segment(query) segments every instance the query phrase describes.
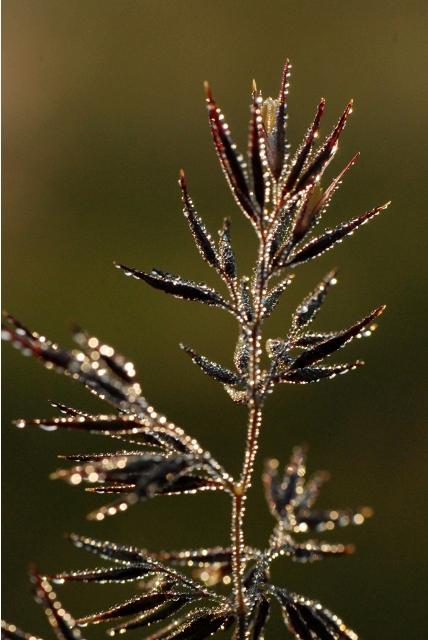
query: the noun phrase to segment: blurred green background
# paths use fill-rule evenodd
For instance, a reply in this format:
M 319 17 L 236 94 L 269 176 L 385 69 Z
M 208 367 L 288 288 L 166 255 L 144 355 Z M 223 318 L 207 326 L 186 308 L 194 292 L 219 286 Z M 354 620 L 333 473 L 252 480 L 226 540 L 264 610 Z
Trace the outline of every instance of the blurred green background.
M 225 214 L 233 217 L 233 237 L 243 271 L 250 266 L 256 244 L 225 186 L 210 142 L 201 81 L 210 79 L 238 142 L 245 144 L 250 80 L 255 77 L 267 96 L 276 94 L 283 58 L 288 55 L 294 63 L 290 104 L 290 136 L 294 146 L 301 140 L 321 95 L 327 97 L 326 134 L 351 95 L 356 107 L 330 177 L 359 149 L 363 157 L 347 178 L 328 213 L 331 225 L 391 199 L 391 210 L 318 261 L 303 268 L 267 329 L 270 336 L 282 335 L 294 304 L 334 265 L 340 265 L 340 282 L 316 324 L 320 329 L 342 328 L 384 301 L 389 307 L 374 338 L 351 346 L 346 355 L 366 358 L 367 367 L 338 380 L 305 387 L 284 387 L 268 402 L 257 472 L 264 457 L 274 455 L 286 461 L 293 444 L 310 443 L 309 469 L 328 468 L 334 477 L 321 498 L 325 507 L 372 505 L 377 515 L 362 528 L 343 530 L 324 538 L 357 543 L 358 552 L 352 558 L 306 566 L 279 561 L 274 572 L 277 581 L 322 601 L 359 630 L 364 638 L 426 638 L 422 567 L 426 545 L 425 420 L 423 385 L 426 366 L 423 280 L 426 275 L 423 240 L 426 236 L 426 29 L 428 14 L 426 2 L 310 1 L 82 0 L 3 0 L 3 228 L 4 306 L 28 325 L 69 346 L 69 322 L 76 321 L 132 357 L 137 364 L 145 395 L 161 410 L 201 440 L 233 471 L 239 470 L 243 446 L 245 410 L 232 404 L 221 388 L 200 373 L 176 347 L 181 340 L 214 359 L 230 364 L 236 329 L 231 319 L 217 310 L 175 300 L 124 277 L 111 266 L 114 259 L 142 269 L 157 266 L 214 284 L 216 279 L 198 257 L 182 216 L 176 181 L 179 167 L 185 167 L 194 199 L 209 228 L 215 232 Z M 220 494 L 158 499 L 102 524 L 87 523 L 83 516 L 98 500 L 47 478 L 58 453 L 107 449 L 109 443 L 82 435 L 19 431 L 10 426 L 12 418 L 51 416 L 48 397 L 88 410 L 100 409 L 99 403 L 73 382 L 51 374 L 7 347 L 4 351 L 3 480 L 3 615 L 35 633 L 46 633 L 46 622 L 29 594 L 26 572 L 30 559 L 45 571 L 90 566 L 93 560 L 70 548 L 62 533 L 74 531 L 154 549 L 227 543 L 230 505 Z M 80 586 L 61 589 L 61 599 L 76 615 L 91 611 L 132 594 L 132 586 Z M 252 491 L 246 526 L 248 542 L 263 545 L 273 524 L 257 480 Z M 285 636 L 278 612 L 270 627 L 269 638 Z

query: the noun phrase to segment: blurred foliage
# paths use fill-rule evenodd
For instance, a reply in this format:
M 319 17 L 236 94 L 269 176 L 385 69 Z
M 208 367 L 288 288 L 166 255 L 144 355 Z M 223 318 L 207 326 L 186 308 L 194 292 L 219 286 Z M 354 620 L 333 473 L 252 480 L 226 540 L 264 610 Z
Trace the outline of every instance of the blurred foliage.
M 235 330 L 230 319 L 215 310 L 171 300 L 112 269 L 113 259 L 141 268 L 160 267 L 212 283 L 212 275 L 200 262 L 182 216 L 176 180 L 180 165 L 185 167 L 194 199 L 212 232 L 227 213 L 234 217 L 233 234 L 243 269 L 247 267 L 256 245 L 223 183 L 209 137 L 201 86 L 209 78 L 238 141 L 245 142 L 250 82 L 253 75 L 266 94 L 277 92 L 276 81 L 285 55 L 294 62 L 289 116 L 291 137 L 295 144 L 305 131 L 320 96 L 327 97 L 326 132 L 350 96 L 355 97 L 355 112 L 344 136 L 336 168 L 359 149 L 363 156 L 346 180 L 328 213 L 335 223 L 392 198 L 390 210 L 336 250 L 333 265 L 329 254 L 301 271 L 269 327 L 271 337 L 280 335 L 294 305 L 335 263 L 340 267 L 339 284 L 316 326 L 323 328 L 343 327 L 383 301 L 389 308 L 374 339 L 349 348 L 349 358 L 357 354 L 367 360 L 366 368 L 336 381 L 303 388 L 285 387 L 268 403 L 258 470 L 264 457 L 274 455 L 285 460 L 294 444 L 309 442 L 311 466 L 331 469 L 335 480 L 323 497 L 327 505 L 371 504 L 377 515 L 362 528 L 346 532 L 358 546 L 357 555 L 343 562 L 306 567 L 283 562 L 276 579 L 331 606 L 367 638 L 419 638 L 426 612 L 422 601 L 421 550 L 425 547 L 423 458 L 426 447 L 424 400 L 423 288 L 427 261 L 422 260 L 426 201 L 423 132 L 426 127 L 427 89 L 425 68 L 427 3 L 355 0 L 292 3 L 288 0 L 199 2 L 195 0 L 4 0 L 3 5 L 3 228 L 4 306 L 31 327 L 69 345 L 68 324 L 75 320 L 131 356 L 138 365 L 146 396 L 165 413 L 196 436 L 234 471 L 240 466 L 245 412 L 234 404 L 176 348 L 182 340 L 217 360 L 230 363 Z M 57 453 L 77 451 L 87 445 L 84 435 L 17 431 L 8 425 L 13 418 L 50 416 L 49 397 L 87 410 L 100 405 L 71 382 L 52 375 L 6 348 L 4 352 L 3 476 L 5 484 L 3 507 L 3 614 L 35 633 L 45 633 L 44 621 L 28 592 L 26 569 L 31 559 L 48 571 L 78 566 L 78 555 L 61 536 L 67 530 L 155 548 L 227 542 L 230 504 L 219 494 L 156 500 L 101 526 L 84 521 L 96 498 L 48 480 Z M 62 589 L 60 599 L 78 615 L 115 601 L 119 588 L 82 586 Z M 248 540 L 259 544 L 272 526 L 259 483 L 254 483 L 246 525 Z M 218 335 L 230 336 L 229 352 L 218 344 Z M 271 637 L 280 631 L 272 624 Z

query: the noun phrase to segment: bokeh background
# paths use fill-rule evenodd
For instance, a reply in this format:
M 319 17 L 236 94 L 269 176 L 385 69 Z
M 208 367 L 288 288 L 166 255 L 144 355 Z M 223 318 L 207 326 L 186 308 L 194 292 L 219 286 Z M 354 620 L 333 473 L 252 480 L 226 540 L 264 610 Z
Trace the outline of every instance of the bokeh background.
M 328 99 L 323 133 L 328 131 L 351 95 L 356 107 L 330 177 L 359 149 L 363 157 L 347 178 L 328 213 L 331 225 L 391 199 L 391 209 L 319 261 L 301 268 L 292 289 L 267 328 L 270 336 L 282 335 L 294 304 L 334 265 L 340 265 L 340 281 L 316 324 L 321 329 L 342 328 L 384 301 L 389 307 L 374 338 L 349 347 L 347 357 L 365 357 L 367 367 L 340 379 L 306 387 L 283 387 L 268 404 L 256 475 L 265 456 L 276 455 L 285 462 L 294 444 L 310 443 L 309 468 L 328 468 L 334 477 L 321 498 L 325 507 L 372 505 L 377 515 L 363 527 L 332 533 L 327 539 L 356 542 L 359 552 L 351 558 L 305 566 L 279 561 L 274 572 L 279 583 L 325 602 L 359 630 L 364 638 L 426 638 L 423 565 L 426 542 L 426 501 L 425 358 L 424 279 L 426 275 L 426 115 L 427 109 L 426 50 L 427 3 L 420 1 L 311 1 L 81 0 L 3 0 L 3 228 L 4 306 L 32 327 L 70 346 L 69 323 L 76 321 L 135 359 L 147 398 L 198 438 L 236 473 L 242 456 L 245 414 L 177 349 L 181 340 L 217 360 L 229 363 L 237 331 L 231 319 L 217 310 L 175 300 L 124 277 L 111 266 L 114 259 L 142 269 L 157 266 L 214 284 L 214 276 L 198 257 L 182 216 L 176 181 L 179 167 L 186 168 L 193 196 L 210 230 L 215 231 L 224 215 L 233 216 L 233 238 L 243 271 L 250 266 L 256 246 L 250 230 L 233 204 L 210 145 L 201 81 L 209 78 L 239 143 L 245 144 L 249 86 L 254 76 L 267 95 L 275 95 L 284 56 L 294 62 L 290 106 L 290 137 L 294 146 L 300 141 L 321 95 Z M 35 633 L 46 633 L 46 622 L 30 595 L 26 574 L 30 559 L 45 571 L 90 566 L 93 560 L 70 548 L 62 533 L 73 531 L 157 549 L 228 543 L 229 503 L 216 494 L 154 500 L 108 522 L 93 525 L 83 518 L 97 500 L 79 490 L 47 480 L 58 453 L 108 449 L 108 443 L 81 435 L 18 431 L 9 425 L 13 418 L 51 416 L 47 398 L 56 399 L 89 411 L 101 406 L 77 385 L 4 348 L 3 479 L 3 615 Z M 62 588 L 61 599 L 76 615 L 96 609 L 132 594 L 132 586 Z M 252 491 L 246 526 L 247 540 L 262 546 L 273 524 L 257 480 Z M 278 611 L 270 626 L 269 639 L 285 635 Z M 102 637 L 99 628 L 90 637 Z

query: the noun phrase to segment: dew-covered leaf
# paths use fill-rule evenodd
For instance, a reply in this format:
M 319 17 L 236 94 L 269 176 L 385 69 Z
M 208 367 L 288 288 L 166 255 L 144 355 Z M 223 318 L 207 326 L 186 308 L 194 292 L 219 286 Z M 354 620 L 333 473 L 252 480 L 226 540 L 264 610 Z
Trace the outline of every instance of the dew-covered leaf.
M 270 590 L 277 599 L 282 607 L 284 620 L 290 631 L 295 637 L 304 640 L 340 640 L 358 640 L 358 636 L 344 624 L 342 620 L 325 608 L 319 603 L 290 592 L 284 589 L 274 587 Z
M 286 177 L 284 186 L 282 190 L 282 198 L 284 198 L 286 194 L 290 193 L 294 187 L 298 179 L 311 151 L 313 144 L 318 135 L 320 122 L 325 108 L 325 101 L 323 98 L 319 104 L 313 122 L 309 128 L 304 141 L 291 164 L 290 169 Z
M 305 384 L 314 383 L 326 378 L 331 379 L 335 378 L 338 375 L 342 375 L 354 370 L 364 365 L 364 361 L 358 360 L 351 363 L 326 366 L 310 366 L 301 368 L 286 372 L 279 376 L 279 381 L 282 382 L 294 384 Z
M 146 640 L 204 640 L 208 638 L 218 631 L 226 629 L 233 624 L 235 617 L 230 610 L 219 609 L 215 610 L 203 609 L 199 609 L 189 613 L 186 617 L 177 623 L 174 623 L 166 628 L 148 637 Z
M 142 397 L 140 385 L 135 382 L 129 383 L 105 369 L 94 365 L 91 359 L 84 352 L 74 350 L 70 351 L 63 349 L 43 336 L 24 330 L 20 324 L 11 316 L 7 315 L 2 331 L 3 339 L 9 341 L 25 355 L 30 355 L 38 359 L 48 368 L 64 374 L 82 383 L 100 398 L 121 409 L 134 413 L 146 415 L 148 406 L 147 401 Z
M 268 292 L 262 302 L 264 313 L 264 317 L 268 318 L 276 307 L 282 295 L 286 290 L 291 283 L 293 279 L 293 273 L 280 282 Z
M 237 265 L 231 242 L 230 231 L 230 219 L 224 218 L 223 226 L 219 233 L 219 243 L 218 247 L 220 264 L 221 268 L 227 277 L 234 279 L 237 275 Z
M 215 291 L 203 283 L 197 283 L 158 269 L 154 269 L 149 273 L 141 271 L 122 265 L 117 264 L 117 268 L 121 269 L 125 274 L 142 280 L 154 288 L 182 299 L 196 301 L 214 306 L 229 308 L 228 303 Z
M 147 613 L 134 617 L 127 622 L 108 629 L 106 634 L 112 637 L 118 634 L 122 634 L 128 631 L 141 627 L 145 627 L 164 620 L 180 611 L 185 605 L 194 600 L 194 596 L 187 594 L 181 594 L 170 600 L 164 604 L 156 607 Z
M 182 344 L 180 346 L 191 358 L 194 363 L 201 368 L 203 372 L 213 379 L 222 383 L 234 386 L 238 385 L 243 382 L 240 376 L 219 364 L 209 360 L 206 357 L 199 354 L 189 347 Z
M 293 266 L 305 262 L 318 256 L 330 249 L 345 237 L 352 234 L 356 229 L 365 224 L 381 212 L 386 209 L 389 203 L 373 209 L 368 212 L 345 223 L 341 224 L 334 228 L 325 231 L 323 235 L 313 239 L 300 249 L 292 253 L 286 261 L 284 265 Z
M 110 560 L 118 563 L 122 563 L 127 565 L 135 563 L 139 564 L 144 563 L 147 559 L 147 553 L 143 550 L 139 549 L 134 546 L 121 545 L 107 541 L 102 541 L 88 537 L 72 533 L 68 537 L 74 546 L 94 554 L 106 560 Z
M 293 339 L 292 343 L 293 347 L 306 348 L 315 346 L 327 340 L 336 336 L 340 332 L 336 332 L 311 332 L 305 333 Z M 358 339 L 370 337 L 377 328 L 377 324 L 374 323 L 369 326 L 364 327 L 362 331 L 354 337 Z
M 256 604 L 251 614 L 251 619 L 249 625 L 249 637 L 252 640 L 260 640 L 263 636 L 264 628 L 269 618 L 270 610 L 270 605 L 269 601 L 265 596 L 261 595 L 258 599 Z
M 283 478 L 278 474 L 279 462 L 275 459 L 266 460 L 263 478 L 266 498 L 271 511 L 275 516 L 281 518 L 287 515 L 287 509 L 296 500 L 303 489 L 305 470 L 306 455 L 303 447 L 295 447 L 293 451 L 291 459 L 285 470 Z
M 239 285 L 239 292 L 240 304 L 247 320 L 252 320 L 254 313 L 254 311 L 251 299 L 250 282 L 248 277 L 245 276 L 240 279 Z
M 158 573 L 159 567 L 155 564 L 149 561 L 136 563 L 129 566 L 121 567 L 112 567 L 83 570 L 68 572 L 64 572 L 49 576 L 49 580 L 59 584 L 66 582 L 94 582 L 102 584 L 115 582 L 122 583 L 130 581 L 140 580 L 151 574 Z
M 127 383 L 132 383 L 136 373 L 134 364 L 121 354 L 116 352 L 114 348 L 104 343 L 96 337 L 90 334 L 78 326 L 74 326 L 73 331 L 73 336 L 76 342 L 87 354 L 91 361 L 104 363 L 109 368 L 111 372 L 122 380 Z
M 157 491 L 155 495 L 167 495 L 192 494 L 201 491 L 212 491 L 224 489 L 224 484 L 216 480 L 195 475 L 180 475 L 175 479 L 174 479 L 162 488 Z
M 195 459 L 192 455 L 149 453 L 143 453 L 139 455 L 118 455 L 90 461 L 67 469 L 60 469 L 50 476 L 54 479 L 62 479 L 73 485 L 78 485 L 85 481 L 98 487 L 106 486 L 106 490 L 100 490 L 104 493 L 120 493 L 120 499 L 112 503 L 99 508 L 89 514 L 88 519 L 101 521 L 107 516 L 112 516 L 125 511 L 131 506 L 138 502 L 169 492 L 178 493 L 180 488 L 174 485 L 174 481 L 184 472 L 191 473 L 195 468 L 204 466 L 204 461 Z M 184 492 L 191 491 L 186 487 Z
M 346 173 L 355 163 L 360 155 L 357 152 L 351 159 L 340 173 L 330 184 L 324 191 L 318 188 L 318 192 L 313 188 L 310 199 L 306 201 L 305 206 L 301 208 L 300 212 L 295 218 L 292 231 L 292 243 L 293 245 L 301 241 L 314 224 L 320 219 L 322 215 L 329 205 L 333 195 L 340 185 L 343 178 Z
M 232 557 L 232 549 L 229 547 L 219 547 L 186 550 L 180 551 L 167 551 L 159 553 L 159 558 L 175 566 L 197 566 L 202 567 L 214 564 L 230 564 Z M 250 557 L 251 551 L 247 547 L 244 551 L 245 557 Z
M 363 329 L 372 323 L 374 319 L 383 313 L 385 306 L 380 306 L 375 309 L 367 316 L 347 329 L 337 333 L 335 336 L 324 341 L 305 351 L 295 359 L 291 367 L 292 371 L 309 367 L 313 364 L 325 358 L 329 355 L 342 348 L 349 342 L 360 334 Z
M 302 563 L 311 562 L 328 558 L 340 557 L 344 555 L 349 555 L 354 553 L 355 549 L 354 545 L 320 543 L 319 542 L 311 541 L 300 544 L 290 541 L 288 541 L 278 549 L 278 555 L 284 555 L 290 557 L 293 561 Z
M 333 270 L 328 273 L 318 285 L 302 302 L 297 308 L 293 316 L 292 323 L 293 329 L 298 330 L 308 325 L 315 317 L 323 303 L 331 286 L 337 284 L 337 270 Z
M 238 339 L 234 353 L 234 362 L 235 366 L 240 373 L 243 374 L 247 373 L 249 363 L 250 355 L 250 347 L 248 339 L 245 332 L 241 331 L 239 335 Z
M 275 114 L 274 119 L 273 126 L 267 126 L 268 132 L 268 157 L 270 161 L 271 168 L 276 180 L 279 180 L 282 172 L 288 151 L 288 147 L 286 133 L 287 121 L 288 91 L 291 66 L 288 59 L 285 62 L 282 74 L 278 98 L 274 103 Z
M 141 614 L 150 610 L 157 606 L 164 604 L 180 595 L 173 591 L 170 592 L 157 591 L 139 596 L 134 597 L 123 603 L 111 607 L 103 611 L 80 618 L 77 622 L 80 626 L 85 626 L 89 624 L 97 624 L 101 622 L 112 620 L 131 615 Z
M 183 171 L 180 172 L 179 184 L 181 189 L 184 208 L 183 213 L 188 222 L 191 232 L 200 253 L 204 260 L 211 266 L 218 269 L 219 263 L 215 245 L 202 220 L 199 216 L 189 195 L 187 185 L 187 180 Z
M 247 168 L 242 155 L 237 151 L 236 146 L 231 138 L 229 127 L 225 121 L 222 113 L 215 101 L 208 83 L 205 83 L 206 99 L 208 109 L 210 126 L 215 148 L 222 168 L 227 181 L 237 203 L 243 211 L 250 219 L 255 220 L 257 216 L 249 191 L 247 172 Z
M 266 180 L 266 172 L 267 166 L 264 130 L 262 124 L 261 108 L 263 99 L 253 93 L 251 109 L 248 150 L 249 164 L 251 171 L 251 178 L 253 193 L 258 206 L 259 211 L 262 212 L 265 204 L 265 196 L 267 191 L 265 182 Z
M 82 640 L 81 631 L 76 627 L 77 622 L 73 618 L 62 606 L 60 602 L 57 600 L 55 592 L 53 591 L 49 581 L 32 572 L 31 578 L 35 600 L 41 604 L 49 622 L 58 640 Z
M 342 510 L 332 509 L 334 510 L 300 509 L 296 517 L 296 524 L 293 529 L 297 533 L 303 531 L 313 531 L 322 532 L 351 525 L 360 525 L 364 523 L 366 519 L 371 517 L 373 513 L 372 509 L 368 507 L 364 507 L 359 510 Z
M 307 167 L 297 182 L 296 189 L 300 190 L 306 187 L 308 183 L 313 183 L 320 178 L 337 151 L 339 138 L 346 124 L 348 117 L 352 113 L 353 101 L 351 100 L 347 105 L 339 121 L 320 149 L 316 153 L 314 157 L 309 163 Z

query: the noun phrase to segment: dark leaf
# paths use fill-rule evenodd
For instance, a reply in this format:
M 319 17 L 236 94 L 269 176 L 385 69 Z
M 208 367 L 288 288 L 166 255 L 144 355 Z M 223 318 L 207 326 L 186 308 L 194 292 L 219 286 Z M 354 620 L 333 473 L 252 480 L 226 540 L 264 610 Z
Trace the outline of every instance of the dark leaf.
M 69 534 L 70 541 L 77 547 L 94 554 L 104 559 L 128 565 L 136 563 L 139 564 L 144 563 L 147 559 L 147 553 L 133 546 L 120 545 L 107 541 L 102 541 L 75 534 Z
M 109 368 L 111 372 L 122 380 L 127 383 L 132 383 L 136 373 L 134 364 L 128 360 L 122 355 L 118 353 L 110 346 L 102 342 L 94 336 L 92 336 L 79 327 L 74 327 L 73 335 L 76 342 L 87 354 L 93 361 L 99 362 L 99 358 Z
M 230 234 L 230 219 L 224 218 L 223 226 L 219 233 L 219 244 L 220 264 L 223 271 L 228 277 L 233 279 L 236 278 L 237 272 L 237 268 L 235 256 L 232 248 Z
M 302 302 L 297 308 L 292 320 L 292 327 L 296 330 L 298 330 L 310 323 L 314 318 L 322 305 L 331 286 L 337 284 L 337 270 L 332 270 L 327 274 L 319 284 Z
M 228 610 L 198 610 L 190 612 L 180 625 L 174 624 L 148 637 L 147 640 L 203 640 L 210 637 L 217 631 L 227 629 L 234 621 L 234 615 Z
M 119 455 L 75 466 L 69 469 L 61 469 L 50 476 L 54 479 L 63 479 L 75 486 L 83 482 L 95 483 L 100 486 L 106 483 L 107 492 L 111 492 L 112 485 L 124 485 L 123 489 L 119 486 L 120 499 L 113 503 L 103 506 L 89 514 L 88 519 L 101 521 L 107 516 L 113 516 L 120 512 L 126 511 L 128 507 L 139 501 L 143 501 L 168 490 L 172 485 L 173 481 L 184 471 L 193 469 L 196 463 L 195 459 L 191 456 L 172 454 L 167 456 L 154 453 L 142 453 L 136 456 L 123 456 Z M 199 467 L 203 464 L 200 460 Z
M 245 276 L 240 279 L 240 287 L 239 291 L 240 303 L 245 315 L 248 320 L 252 320 L 254 312 L 253 307 L 251 300 L 250 282 L 248 277 Z
M 307 384 L 317 382 L 325 378 L 332 379 L 339 375 L 343 375 L 364 365 L 364 361 L 358 360 L 352 363 L 327 366 L 322 366 L 304 367 L 287 372 L 283 374 L 279 377 L 279 381 L 294 384 Z
M 337 636 L 328 626 L 317 614 L 314 608 L 310 605 L 298 603 L 296 607 L 301 617 L 307 626 L 318 640 L 336 640 Z
M 148 560 L 138 564 L 136 563 L 126 567 L 114 567 L 93 569 L 59 573 L 48 577 L 52 581 L 60 584 L 66 582 L 97 582 L 103 584 L 116 582 L 123 583 L 129 581 L 139 580 L 151 574 L 158 573 L 159 569 L 158 565 Z
M 194 442 L 178 427 L 172 423 L 168 423 L 161 415 L 152 418 L 153 424 L 146 424 L 147 420 L 138 418 L 137 416 L 124 414 L 118 416 L 110 415 L 91 416 L 87 414 L 68 414 L 67 417 L 44 419 L 38 419 L 26 421 L 21 419 L 15 423 L 18 428 L 36 426 L 49 431 L 60 429 L 81 430 L 91 433 L 100 433 L 107 436 L 118 437 L 134 436 L 138 435 L 138 444 L 156 446 L 183 453 L 187 453 L 192 450 Z M 63 456 L 67 459 L 92 460 L 110 457 L 114 455 L 140 455 L 141 452 L 121 452 L 114 454 L 92 454 L 72 456 Z M 130 442 L 137 442 L 133 438 Z
M 310 153 L 315 139 L 317 138 L 321 119 L 325 108 L 325 101 L 323 98 L 319 103 L 314 120 L 308 131 L 304 142 L 298 152 L 294 160 L 291 164 L 291 167 L 286 179 L 284 187 L 282 191 L 282 198 L 292 191 Z
M 329 205 L 334 193 L 340 185 L 343 178 L 346 173 L 355 163 L 359 156 L 357 152 L 335 179 L 331 183 L 324 192 L 320 191 L 317 198 L 313 189 L 310 200 L 306 201 L 305 205 L 296 216 L 292 232 L 293 244 L 299 242 L 306 234 L 309 230 L 320 218 Z
M 250 356 L 250 346 L 245 332 L 240 332 L 234 354 L 234 363 L 238 371 L 243 374 L 247 373 Z
M 301 249 L 290 255 L 285 264 L 289 266 L 294 266 L 300 263 L 305 262 L 318 256 L 331 248 L 345 237 L 352 234 L 358 228 L 366 223 L 387 208 L 388 204 L 376 208 L 350 221 L 337 226 L 333 229 L 327 230 L 323 235 L 313 239 Z
M 250 638 L 253 640 L 258 640 L 262 638 L 262 634 L 265 626 L 268 620 L 270 612 L 270 604 L 267 598 L 263 596 L 260 596 L 254 609 L 252 613 L 252 619 L 250 625 Z
M 232 552 L 231 548 L 217 547 L 211 548 L 191 550 L 165 552 L 160 552 L 159 557 L 162 561 L 167 562 L 175 566 L 197 566 L 201 567 L 208 566 L 212 564 L 230 564 L 232 556 Z M 248 549 L 245 549 L 245 557 L 249 557 L 250 553 Z
M 178 298 L 205 303 L 211 305 L 225 308 L 229 308 L 228 303 L 216 292 L 205 284 L 191 281 L 158 269 L 154 269 L 149 273 L 141 271 L 122 265 L 116 264 L 117 267 L 125 272 L 125 275 L 132 276 L 138 279 L 142 279 L 151 286 L 164 292 L 173 295 Z
M 49 582 L 33 572 L 31 578 L 33 585 L 34 595 L 37 602 L 41 604 L 52 628 L 59 640 L 83 640 L 80 631 L 76 626 L 76 622 L 69 613 L 65 611 L 61 604 L 57 599 L 55 594 Z
M 339 617 L 332 613 L 327 609 L 323 608 L 319 603 L 313 603 L 312 607 L 318 618 L 325 622 L 328 627 L 331 628 L 336 638 L 337 636 L 342 640 L 346 639 L 349 640 L 358 640 L 358 635 L 344 624 L 344 623 Z
M 219 263 L 217 254 L 214 243 L 204 224 L 198 214 L 188 193 L 187 186 L 187 180 L 182 169 L 180 173 L 179 183 L 182 193 L 182 198 L 184 207 L 183 212 L 188 222 L 193 237 L 201 255 L 209 264 L 215 268 L 219 268 Z
M 272 513 L 280 518 L 286 516 L 288 507 L 294 503 L 303 489 L 306 457 L 304 450 L 300 447 L 295 447 L 290 461 L 286 469 L 283 477 L 279 477 L 278 471 L 279 465 L 278 459 L 271 459 L 266 462 L 263 477 L 266 498 Z
M 108 629 L 107 634 L 110 636 L 114 636 L 136 628 L 148 626 L 164 620 L 177 612 L 195 598 L 187 594 L 182 594 L 162 605 L 159 606 L 147 613 L 133 618 L 127 622 Z
M 248 184 L 246 165 L 241 154 L 237 153 L 236 146 L 231 139 L 229 128 L 220 109 L 215 102 L 210 88 L 208 83 L 205 83 L 206 98 L 209 116 L 210 126 L 215 148 L 222 168 L 229 185 L 237 203 L 248 217 L 254 221 L 257 217 L 256 212 L 250 196 Z
M 137 596 L 125 602 L 98 613 L 89 615 L 81 618 L 76 622 L 81 626 L 85 626 L 89 624 L 97 624 L 101 622 L 136 614 L 141 614 L 150 610 L 159 605 L 166 603 L 181 595 L 174 592 L 152 592 L 141 596 Z
M 264 311 L 264 317 L 268 318 L 276 307 L 282 295 L 286 290 L 291 283 L 293 279 L 293 274 L 283 280 L 268 292 L 262 303 Z
M 191 357 L 192 361 L 202 369 L 202 371 L 215 380 L 222 382 L 224 384 L 233 385 L 231 386 L 239 385 L 242 381 L 238 375 L 218 364 L 209 360 L 204 356 L 200 355 L 188 346 L 180 344 L 180 347 Z
M 296 188 L 298 190 L 305 188 L 308 183 L 312 184 L 320 178 L 337 151 L 339 138 L 346 124 L 348 117 L 352 113 L 353 101 L 351 100 L 346 107 L 339 121 L 333 131 L 319 151 L 317 152 L 298 182 Z
M 69 351 L 62 349 L 56 344 L 36 333 L 30 333 L 19 328 L 23 325 L 18 324 L 11 316 L 6 316 L 6 322 L 3 328 L 2 335 L 3 339 L 9 341 L 25 355 L 31 355 L 41 360 L 47 369 L 54 369 L 82 383 L 101 398 L 120 409 L 135 413 L 146 415 L 148 404 L 141 394 L 141 388 L 137 382 L 127 383 L 116 376 L 101 368 L 95 368 L 90 358 L 80 351 Z
M 303 347 L 301 348 L 311 347 L 319 344 L 337 335 L 340 332 L 319 332 L 317 333 L 306 333 L 300 336 L 293 340 L 293 347 Z M 378 324 L 372 324 L 369 326 L 364 328 L 356 337 L 358 339 L 370 337 L 377 328 Z
M 278 549 L 279 555 L 285 555 L 289 557 L 294 561 L 303 563 L 316 561 L 326 558 L 340 557 L 344 555 L 352 555 L 356 548 L 352 545 L 320 543 L 311 541 L 306 543 L 300 544 L 288 541 Z
M 284 620 L 289 630 L 297 639 L 304 640 L 314 640 L 309 628 L 304 621 L 295 605 L 293 596 L 284 589 L 275 588 L 273 592 L 276 597 L 281 604 Z
M 251 171 L 253 193 L 258 206 L 259 211 L 262 212 L 264 207 L 266 190 L 265 179 L 265 175 L 267 167 L 264 131 L 262 124 L 261 108 L 263 101 L 254 91 L 251 108 L 251 116 L 249 134 L 248 154 Z
M 311 530 L 319 532 L 328 531 L 338 527 L 344 527 L 350 525 L 362 525 L 366 519 L 372 516 L 372 509 L 367 506 L 358 511 L 346 510 L 312 510 L 302 509 L 298 511 L 296 518 L 297 523 L 294 528 L 295 532 Z
M 290 629 L 299 638 L 306 640 L 336 640 L 345 638 L 349 640 L 358 640 L 358 636 L 352 631 L 346 627 L 342 620 L 323 607 L 318 602 L 309 600 L 280 588 L 274 587 L 270 590 L 280 603 L 283 609 L 284 618 Z
M 374 310 L 367 316 L 349 328 L 338 333 L 333 337 L 328 339 L 305 351 L 295 359 L 291 367 L 293 371 L 307 367 L 325 358 L 343 347 L 354 338 L 377 317 L 383 313 L 385 306 L 380 306 Z
M 155 495 L 167 495 L 190 494 L 196 493 L 198 491 L 214 491 L 220 489 L 224 489 L 224 484 L 213 479 L 190 475 L 181 475 L 157 491 Z
M 54 408 L 56 408 L 63 414 L 69 416 L 73 416 L 88 417 L 88 414 L 83 412 L 79 410 L 77 410 L 64 404 L 54 401 L 49 401 L 50 405 Z
M 288 149 L 286 137 L 287 114 L 288 100 L 288 91 L 290 72 L 291 66 L 287 58 L 283 70 L 278 98 L 276 105 L 275 123 L 271 134 L 269 137 L 269 147 L 272 152 L 268 155 L 271 159 L 272 170 L 276 180 L 280 178 L 283 169 L 284 163 Z

